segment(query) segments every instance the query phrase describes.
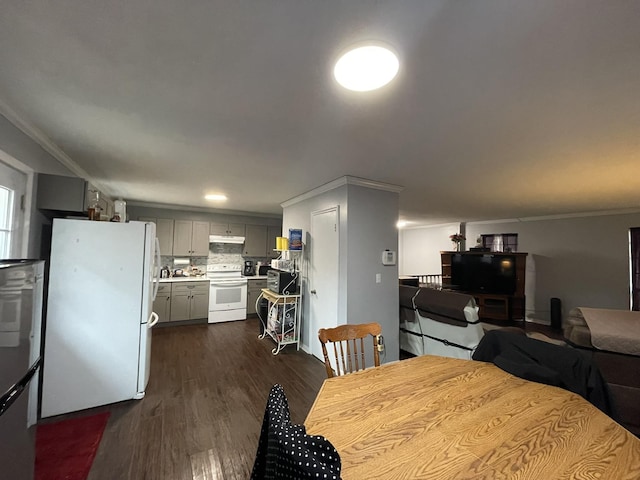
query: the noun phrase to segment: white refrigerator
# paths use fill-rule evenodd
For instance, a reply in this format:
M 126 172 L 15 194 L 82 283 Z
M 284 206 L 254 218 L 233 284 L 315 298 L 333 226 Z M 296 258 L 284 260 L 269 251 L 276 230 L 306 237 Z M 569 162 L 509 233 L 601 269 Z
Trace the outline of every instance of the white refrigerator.
M 160 256 L 154 223 L 138 222 L 126 223 L 63 219 L 54 219 L 53 224 L 44 348 L 41 417 L 48 417 L 130 399 L 143 399 L 149 376 L 151 345 L 151 329 L 157 322 L 157 316 L 152 310 L 152 304 L 157 292 Z

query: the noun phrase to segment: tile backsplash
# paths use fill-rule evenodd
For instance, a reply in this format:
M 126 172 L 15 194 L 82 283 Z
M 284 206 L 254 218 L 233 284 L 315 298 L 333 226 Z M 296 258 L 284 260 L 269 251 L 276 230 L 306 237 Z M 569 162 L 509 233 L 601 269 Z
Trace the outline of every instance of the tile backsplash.
M 174 259 L 185 259 L 189 260 L 191 265 L 204 269 L 207 265 L 218 264 L 238 264 L 243 265 L 245 260 L 253 260 L 254 264 L 259 261 L 263 263 L 269 263 L 271 259 L 256 257 L 243 257 L 242 253 L 243 249 L 243 244 L 232 244 L 216 243 L 210 245 L 208 257 L 192 257 L 192 258 L 181 256 L 176 257 L 172 256 L 161 256 L 161 266 L 167 266 L 171 269 L 178 268 L 187 268 L 189 265 L 174 265 Z

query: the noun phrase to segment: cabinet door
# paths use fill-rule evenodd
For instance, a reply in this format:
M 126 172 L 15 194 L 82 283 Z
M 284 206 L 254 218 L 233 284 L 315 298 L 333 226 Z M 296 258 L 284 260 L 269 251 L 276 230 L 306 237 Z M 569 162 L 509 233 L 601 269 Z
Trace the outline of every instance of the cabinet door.
M 171 298 L 171 302 L 170 317 L 171 321 L 177 321 L 188 320 L 190 317 L 190 299 L 191 293 L 187 290 L 183 291 L 180 291 L 176 293 L 172 293 Z
M 175 220 L 174 225 L 173 248 L 173 255 L 181 255 L 190 256 L 191 253 L 193 221 Z
M 153 311 L 157 313 L 159 318 L 159 322 L 167 322 L 171 320 L 170 316 L 171 296 L 170 292 L 165 294 L 158 294 L 156 298 L 153 303 Z
M 156 234 L 159 241 L 160 247 L 160 251 L 162 255 L 173 255 L 174 227 L 174 219 L 162 219 L 160 218 L 156 220 Z
M 199 290 L 192 290 L 191 302 L 190 319 L 197 319 L 208 318 L 208 301 L 209 297 L 208 290 L 208 285 L 207 288 L 204 292 Z
M 248 289 L 247 292 L 247 315 L 256 314 L 256 308 L 255 303 L 257 299 L 260 294 L 260 290 L 252 289 Z
M 267 226 L 267 238 L 266 253 L 268 257 L 273 258 L 277 258 L 281 252 L 275 251 L 276 245 L 276 237 L 281 236 L 282 230 L 282 226 Z
M 193 229 L 192 242 L 191 255 L 196 256 L 208 256 L 209 250 L 209 236 L 210 226 L 208 222 L 193 221 Z
M 60 210 L 80 213 L 87 211 L 87 195 L 88 183 L 83 178 L 44 174 L 41 173 L 37 175 L 37 189 L 36 208 L 41 209 Z
M 225 224 L 219 223 L 210 223 L 210 229 L 209 231 L 211 235 L 227 235 L 228 225 L 229 224 L 223 223 Z
M 245 224 L 240 224 L 230 223 L 228 226 L 228 234 L 232 236 L 245 236 Z
M 263 225 L 246 225 L 246 234 L 244 248 L 244 255 L 252 257 L 266 257 L 266 251 L 267 227 Z

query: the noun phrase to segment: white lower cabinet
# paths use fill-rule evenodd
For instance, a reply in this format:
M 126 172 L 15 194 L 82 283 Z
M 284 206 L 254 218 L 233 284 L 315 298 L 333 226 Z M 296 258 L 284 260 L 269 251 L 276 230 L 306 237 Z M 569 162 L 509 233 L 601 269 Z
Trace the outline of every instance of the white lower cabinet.
M 196 281 L 192 282 L 185 281 L 181 282 L 164 282 L 159 285 L 157 296 L 153 303 L 153 310 L 159 315 L 159 322 L 177 322 L 182 321 L 208 318 L 209 298 L 210 283 L 207 281 Z
M 256 314 L 256 301 L 261 292 L 262 289 L 267 287 L 267 279 L 250 279 L 249 277 L 247 288 L 247 315 L 251 315 Z
M 171 321 L 180 321 L 196 319 L 202 319 L 208 317 L 209 282 L 177 282 L 172 284 L 171 305 L 171 313 L 170 317 Z
M 159 318 L 158 322 L 166 322 L 170 321 L 171 301 L 171 283 L 161 283 L 158 288 L 157 296 L 153 303 L 153 311 L 157 313 Z

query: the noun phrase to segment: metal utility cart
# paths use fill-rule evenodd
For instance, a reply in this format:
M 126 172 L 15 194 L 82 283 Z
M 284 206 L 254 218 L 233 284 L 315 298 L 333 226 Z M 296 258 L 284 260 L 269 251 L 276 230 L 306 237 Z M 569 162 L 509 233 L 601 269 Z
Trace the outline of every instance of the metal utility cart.
M 299 351 L 300 334 L 301 294 L 295 294 L 279 295 L 265 288 L 261 290 L 261 293 L 256 302 L 258 315 L 264 326 L 264 332 L 257 337 L 262 339 L 267 335 L 273 339 L 277 346 L 271 350 L 274 355 L 278 354 L 286 345 L 295 344 Z M 267 318 L 263 319 L 258 305 L 262 299 L 268 300 Z
M 272 266 L 276 269 L 291 273 L 294 279 L 289 288 L 281 289 L 282 293 L 277 293 L 264 287 L 256 300 L 256 312 L 265 330 L 257 338 L 262 339 L 269 335 L 277 345 L 271 351 L 276 356 L 286 345 L 295 344 L 298 351 L 300 343 L 300 327 L 302 308 L 302 298 L 300 280 L 300 271 L 301 261 L 303 257 L 302 250 L 282 250 L 278 259 L 272 261 Z M 266 318 L 263 318 L 263 310 L 259 305 L 265 300 L 267 301 Z

